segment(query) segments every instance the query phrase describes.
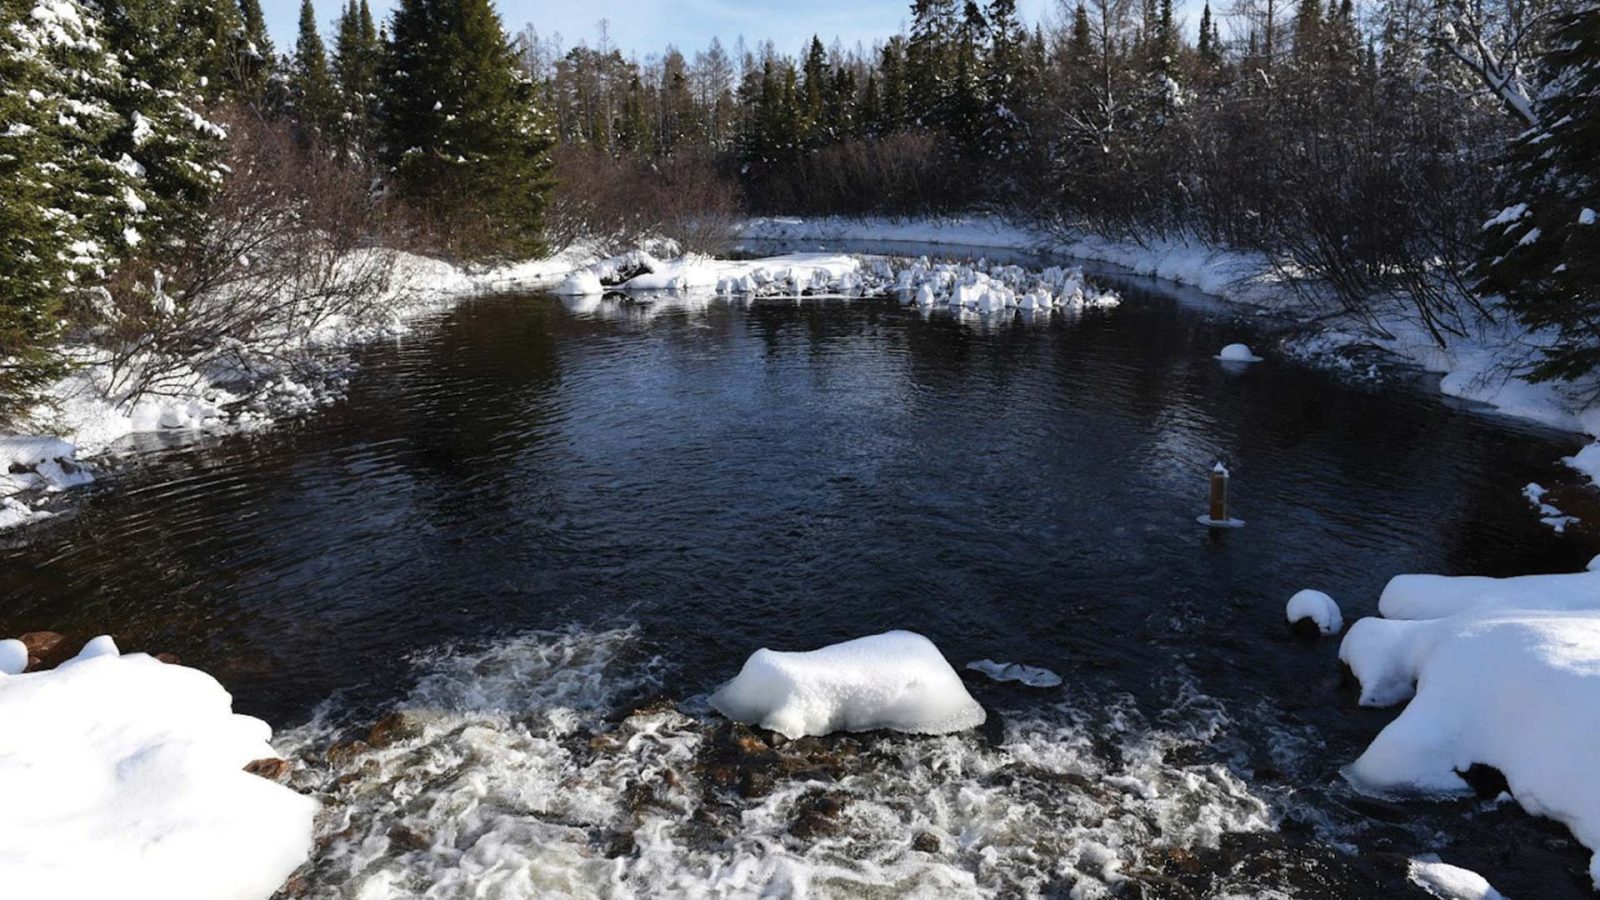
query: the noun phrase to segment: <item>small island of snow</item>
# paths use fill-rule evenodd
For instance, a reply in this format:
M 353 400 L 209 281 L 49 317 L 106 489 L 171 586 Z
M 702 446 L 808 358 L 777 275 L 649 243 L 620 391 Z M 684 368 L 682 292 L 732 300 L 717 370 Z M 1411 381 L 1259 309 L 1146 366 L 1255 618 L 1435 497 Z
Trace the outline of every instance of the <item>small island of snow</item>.
M 881 729 L 924 734 L 943 734 L 976 727 L 986 720 L 986 712 L 972 697 L 937 647 L 923 635 L 905 631 L 892 631 L 804 652 L 785 652 L 761 649 L 750 656 L 737 676 L 712 695 L 712 706 L 730 719 L 758 725 L 793 739 L 809 735 L 818 736 L 840 731 L 867 731 Z

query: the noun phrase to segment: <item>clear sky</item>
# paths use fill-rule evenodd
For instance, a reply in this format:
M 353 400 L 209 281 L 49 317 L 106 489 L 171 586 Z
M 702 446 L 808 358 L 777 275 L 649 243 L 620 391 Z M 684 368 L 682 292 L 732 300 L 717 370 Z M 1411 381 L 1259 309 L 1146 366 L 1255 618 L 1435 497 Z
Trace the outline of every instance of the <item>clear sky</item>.
M 515 32 L 531 22 L 545 37 L 559 32 L 564 47 L 594 42 L 597 22 L 608 19 L 613 44 L 641 58 L 661 52 L 669 43 L 688 53 L 705 48 L 714 35 L 730 48 L 742 34 L 751 45 L 770 37 L 780 50 L 796 54 L 815 32 L 829 45 L 836 36 L 848 47 L 860 41 L 864 46 L 898 31 L 909 16 L 910 0 L 810 0 L 806 2 L 779 2 L 766 0 L 496 0 L 507 29 Z M 262 0 L 271 35 L 280 53 L 292 50 L 300 0 Z M 1019 10 L 1030 25 L 1056 10 L 1058 0 L 1019 0 Z M 324 39 L 331 42 L 331 24 L 344 0 L 314 0 Z M 395 0 L 369 0 L 376 17 L 386 18 Z

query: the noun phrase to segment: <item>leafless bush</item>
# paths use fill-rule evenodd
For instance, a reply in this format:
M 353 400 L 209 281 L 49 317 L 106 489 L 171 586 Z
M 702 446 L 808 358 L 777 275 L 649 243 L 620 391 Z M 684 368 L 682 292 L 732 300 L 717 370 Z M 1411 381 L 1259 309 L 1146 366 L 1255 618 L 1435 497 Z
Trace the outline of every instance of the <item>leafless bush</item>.
M 851 139 L 813 150 L 792 159 L 754 166 L 745 174 L 752 207 L 762 212 L 859 215 L 878 214 L 903 215 L 927 214 L 969 208 L 983 198 L 977 173 L 951 149 L 947 139 L 931 131 L 913 130 L 878 138 Z
M 210 372 L 237 371 L 244 375 L 264 363 L 295 366 L 310 336 L 334 318 L 357 323 L 369 317 L 387 290 L 394 253 L 376 245 L 384 225 L 384 209 L 371 197 L 371 174 L 315 142 L 308 143 L 286 123 L 264 121 L 244 110 L 225 110 L 217 116 L 230 131 L 227 180 L 205 214 L 196 240 L 165 258 L 149 259 L 126 266 L 110 288 L 110 308 L 101 308 L 100 344 L 110 353 L 112 394 L 128 400 L 164 390 L 187 369 Z
M 723 248 L 740 211 L 738 185 L 718 171 L 710 151 L 683 152 L 661 162 L 630 155 L 613 156 L 579 144 L 560 145 L 555 154 L 557 182 L 546 217 L 547 241 L 552 249 L 559 250 L 580 241 L 596 241 L 603 250 L 622 249 L 648 237 L 662 236 L 676 240 L 685 251 L 714 252 Z

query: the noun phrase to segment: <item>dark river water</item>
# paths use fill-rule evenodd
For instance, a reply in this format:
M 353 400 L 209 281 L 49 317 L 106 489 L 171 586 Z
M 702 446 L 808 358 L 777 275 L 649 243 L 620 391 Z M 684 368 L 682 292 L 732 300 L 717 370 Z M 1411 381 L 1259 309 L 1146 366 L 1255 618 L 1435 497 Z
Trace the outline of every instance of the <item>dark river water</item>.
M 1398 572 L 1503 574 L 1579 570 L 1597 548 L 1541 527 L 1518 491 L 1529 481 L 1550 481 L 1579 442 L 1448 406 L 1410 375 L 1360 382 L 1274 358 L 1240 372 L 1212 359 L 1235 339 L 1270 349 L 1270 333 L 1170 286 L 1101 270 L 1126 301 L 1118 309 L 985 319 L 905 308 L 892 300 L 583 302 L 533 295 L 471 301 L 400 341 L 364 349 L 346 401 L 269 430 L 170 447 L 130 447 L 113 473 L 75 498 L 75 513 L 0 550 L 0 636 L 36 629 L 114 634 L 122 648 L 169 651 L 213 674 L 309 761 L 350 728 L 395 707 L 426 711 L 442 724 L 403 752 L 427 754 L 435 781 L 413 781 L 419 757 L 382 757 L 366 794 L 320 774 L 304 781 L 343 812 L 308 883 L 316 896 L 461 896 L 465 885 L 497 885 L 482 896 L 685 893 L 810 895 L 1343 896 L 1403 896 L 1403 858 L 1434 851 L 1519 898 L 1588 897 L 1585 849 L 1509 804 L 1400 802 L 1355 796 L 1337 774 L 1395 713 L 1358 709 L 1340 682 L 1336 640 L 1303 644 L 1286 633 L 1282 609 L 1294 590 L 1318 587 L 1341 601 L 1347 621 L 1373 613 L 1384 581 Z M 816 751 L 851 755 L 826 779 L 850 804 L 825 838 L 793 824 L 812 801 L 803 777 L 745 798 L 679 788 L 715 738 L 703 698 L 760 646 L 799 650 L 897 627 L 926 633 L 958 668 L 981 657 L 1047 666 L 1066 680 L 1053 691 L 968 680 L 997 722 L 980 734 L 935 739 L 880 736 Z M 1202 529 L 1207 470 L 1219 458 L 1231 465 L 1237 532 Z M 657 736 L 613 759 L 577 745 L 605 729 Z M 620 718 L 629 705 L 659 694 L 677 705 L 661 722 Z M 656 807 L 620 798 L 676 765 Z M 544 765 L 565 773 L 510 799 L 495 794 Z M 437 830 L 440 816 L 460 816 L 460 832 L 396 838 L 397 821 Z

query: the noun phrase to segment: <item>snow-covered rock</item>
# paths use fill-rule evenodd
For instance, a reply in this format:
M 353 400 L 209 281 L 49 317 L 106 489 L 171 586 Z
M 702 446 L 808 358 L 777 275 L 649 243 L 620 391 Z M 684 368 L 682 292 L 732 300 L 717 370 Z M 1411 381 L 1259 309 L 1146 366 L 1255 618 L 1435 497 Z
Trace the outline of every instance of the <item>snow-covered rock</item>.
M 781 652 L 763 648 L 750 656 L 737 676 L 712 695 L 711 704 L 724 715 L 737 721 L 757 724 L 789 737 L 881 729 L 924 734 L 941 734 L 973 728 L 985 722 L 986 712 L 971 696 L 936 646 L 922 635 L 906 631 L 891 631 L 805 652 Z
M 983 659 L 967 663 L 967 669 L 979 672 L 996 681 L 1002 682 L 1015 681 L 1031 687 L 1045 688 L 1059 686 L 1063 680 L 1060 675 L 1048 669 L 1016 663 L 1002 663 L 987 659 Z
M 1216 357 L 1220 361 L 1234 363 L 1253 363 L 1262 361 L 1262 357 L 1256 356 L 1247 345 L 1240 343 L 1234 343 L 1224 347 Z
M 1504 775 L 1512 795 L 1527 812 L 1560 820 L 1590 850 L 1600 850 L 1600 776 L 1593 763 L 1600 746 L 1600 636 L 1600 573 L 1495 578 L 1406 575 L 1390 580 L 1379 606 L 1388 618 L 1364 618 L 1350 627 L 1339 653 L 1359 682 L 1363 706 L 1387 706 L 1411 700 L 1344 774 L 1364 791 L 1459 794 L 1469 789 L 1458 773 L 1475 764 L 1491 765 Z M 1600 887 L 1600 856 L 1591 861 L 1590 875 Z
M 1314 590 L 1301 590 L 1292 596 L 1286 607 L 1286 618 L 1291 625 L 1307 620 L 1313 622 L 1322 635 L 1334 635 L 1343 629 L 1342 614 L 1336 602 L 1328 594 Z
M 0 819 L 0 888 L 6 896 L 115 897 L 131 900 L 261 900 L 273 894 L 310 853 L 316 801 L 243 770 L 247 763 L 278 755 L 269 744 L 270 729 L 259 720 L 231 713 L 231 697 L 213 678 L 195 669 L 165 664 L 143 654 L 119 655 L 109 638 L 95 640 L 77 659 L 54 670 L 0 677 L 0 792 L 8 810 Z

